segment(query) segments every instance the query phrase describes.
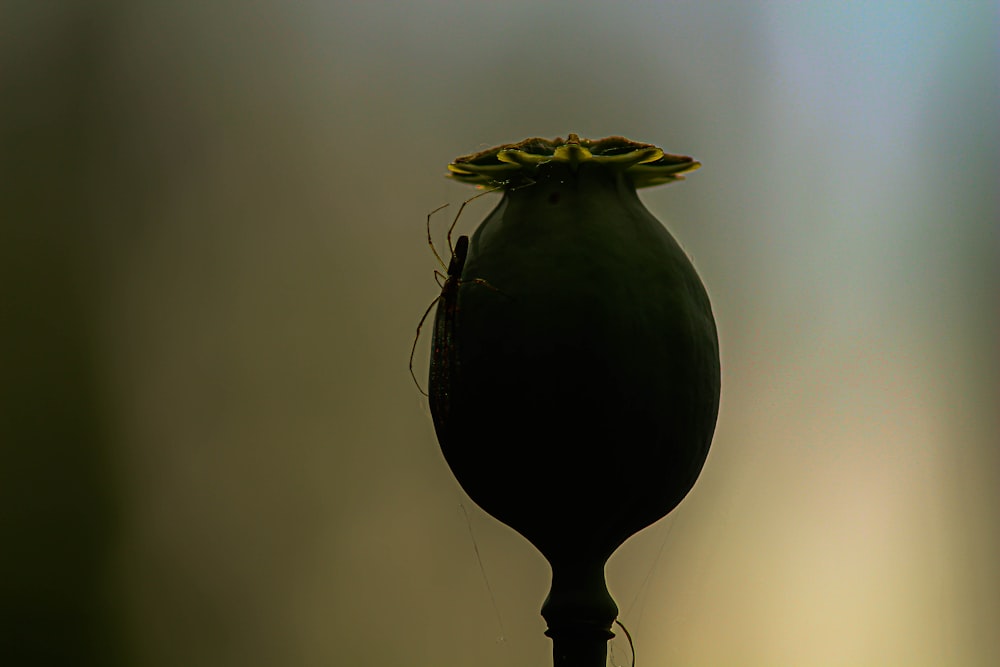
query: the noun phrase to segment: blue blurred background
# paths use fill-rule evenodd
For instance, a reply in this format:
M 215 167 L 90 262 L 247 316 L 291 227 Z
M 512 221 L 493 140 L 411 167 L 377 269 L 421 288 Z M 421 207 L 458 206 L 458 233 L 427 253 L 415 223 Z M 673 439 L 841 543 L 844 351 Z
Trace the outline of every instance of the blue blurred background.
M 1 410 L 0 647 L 12 664 L 513 666 L 552 664 L 539 608 L 549 585 L 547 564 L 524 540 L 474 507 L 456 486 L 437 448 L 426 402 L 411 382 L 406 365 L 417 319 L 438 292 L 423 224 L 428 210 L 474 193 L 441 177 L 452 157 L 531 136 L 625 136 L 699 158 L 706 165 L 683 184 L 644 192 L 643 199 L 692 255 L 714 302 L 723 353 L 723 409 L 709 461 L 696 488 L 674 513 L 625 544 L 608 565 L 609 584 L 635 639 L 639 667 L 666 665 L 994 665 L 1000 663 L 1000 352 L 1000 8 L 997 3 L 683 2 L 142 2 L 9 3 L 0 10 L 4 212 L 0 213 Z M 478 200 L 459 224 L 468 233 L 495 201 Z M 615 639 L 613 661 L 628 664 L 628 646 Z M 607 479 L 608 503 L 630 479 Z M 415 363 L 425 373 L 427 339 Z

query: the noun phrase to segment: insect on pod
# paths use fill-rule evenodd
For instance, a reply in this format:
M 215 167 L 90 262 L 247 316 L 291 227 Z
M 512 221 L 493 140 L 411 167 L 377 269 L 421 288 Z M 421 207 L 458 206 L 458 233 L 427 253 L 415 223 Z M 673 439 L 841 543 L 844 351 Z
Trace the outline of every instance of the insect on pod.
M 448 203 L 431 211 L 427 216 L 427 238 L 429 247 L 446 273 L 435 270 L 435 276 L 441 287 L 441 292 L 430 304 L 419 321 L 410 354 L 409 363 L 409 370 L 414 383 L 421 392 L 429 396 L 422 388 L 413 369 L 413 363 L 417 345 L 423 325 L 432 308 L 437 304 L 442 304 L 435 317 L 435 351 L 440 341 L 444 348 L 441 354 L 448 355 L 454 327 L 454 313 L 457 307 L 455 301 L 468 250 L 468 236 L 460 236 L 453 247 L 451 242 L 452 234 L 463 211 L 470 202 L 500 188 L 495 188 L 473 196 L 462 203 L 447 233 L 447 241 L 452 254 L 448 264 L 444 262 L 434 245 L 431 232 L 431 219 L 435 213 L 447 207 Z M 470 282 L 492 288 L 486 281 L 471 278 Z M 447 358 L 438 367 L 429 369 L 432 374 L 447 366 Z M 439 407 L 442 411 L 447 409 L 446 404 Z
M 447 272 L 447 278 L 442 288 L 433 327 L 432 357 L 437 360 L 430 368 L 429 386 L 444 389 L 449 384 L 441 380 L 440 376 L 454 376 L 458 374 L 458 361 L 455 357 L 455 346 L 457 303 L 457 295 L 468 250 L 468 237 L 463 235 L 458 238 Z M 430 394 L 432 414 L 441 414 L 445 419 L 449 411 L 449 393 L 445 391 L 436 391 Z
M 604 566 L 611 553 L 630 536 L 669 513 L 693 487 L 706 460 L 718 414 L 721 381 L 717 332 L 706 290 L 685 252 L 638 198 L 636 188 L 678 181 L 701 164 L 692 159 L 617 136 L 591 142 L 571 134 L 567 140 L 529 139 L 456 159 L 449 167 L 453 179 L 504 191 L 501 200 L 468 240 L 459 239 L 436 312 L 428 389 L 435 430 L 446 461 L 468 495 L 488 513 L 518 531 L 543 553 L 553 569 L 552 587 L 542 610 L 553 645 L 555 665 L 604 666 L 607 639 L 618 612 L 605 584 Z

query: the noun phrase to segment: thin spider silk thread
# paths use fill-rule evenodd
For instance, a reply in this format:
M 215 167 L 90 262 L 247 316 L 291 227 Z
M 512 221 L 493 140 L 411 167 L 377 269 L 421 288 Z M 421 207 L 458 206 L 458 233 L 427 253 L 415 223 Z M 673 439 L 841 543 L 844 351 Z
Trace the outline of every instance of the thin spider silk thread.
M 656 556 L 650 566 L 625 612 L 622 616 L 628 616 L 635 606 L 641 595 L 642 599 L 638 612 L 638 617 L 636 621 L 636 625 L 637 631 L 641 626 L 641 622 L 647 599 L 648 584 L 660 561 L 665 550 L 666 544 L 676 522 L 673 517 L 669 517 L 669 523 L 662 539 Z
M 628 641 L 631 654 L 631 667 L 635 667 L 636 658 L 633 639 L 630 633 L 624 624 L 617 619 L 613 622 L 620 627 L 624 633 Z M 609 657 L 613 667 L 622 667 L 615 662 L 613 646 L 612 644 Z
M 497 640 L 497 643 L 506 643 L 506 635 L 499 608 L 491 585 L 482 560 L 480 550 L 472 528 L 471 518 L 464 504 L 459 503 L 459 506 L 463 513 L 481 574 L 490 598 L 500 631 L 500 636 Z
M 501 634 L 497 641 L 503 644 L 506 640 L 506 635 L 500 611 L 482 559 L 480 550 L 472 527 L 471 518 L 464 504 L 460 502 L 458 507 L 462 510 L 484 584 L 489 595 Z M 630 604 L 626 614 L 630 612 L 645 589 L 662 555 L 668 538 L 674 524 L 672 521 L 667 529 L 655 559 L 646 574 Z M 615 619 L 614 623 L 621 628 L 628 642 L 631 655 L 630 667 L 635 667 L 636 661 L 636 655 L 633 637 L 628 629 L 622 621 Z M 614 645 L 612 641 L 609 648 L 609 658 L 613 667 L 621 667 L 614 658 Z M 645 600 L 643 596 L 643 604 L 640 610 L 640 622 Z
M 642 596 L 642 600 L 639 609 L 636 625 L 637 629 L 641 627 L 641 623 L 647 597 L 645 594 L 648 589 L 648 584 L 662 557 L 668 539 L 675 523 L 674 518 L 670 517 L 670 522 L 665 532 L 656 555 L 634 595 L 626 610 L 620 617 L 628 616 Z M 620 626 L 627 638 L 632 656 L 631 667 L 635 667 L 635 652 L 633 639 L 629 631 L 621 621 L 616 618 L 615 623 Z M 609 648 L 609 659 L 613 667 L 623 667 L 616 662 L 614 654 L 614 640 L 611 640 Z

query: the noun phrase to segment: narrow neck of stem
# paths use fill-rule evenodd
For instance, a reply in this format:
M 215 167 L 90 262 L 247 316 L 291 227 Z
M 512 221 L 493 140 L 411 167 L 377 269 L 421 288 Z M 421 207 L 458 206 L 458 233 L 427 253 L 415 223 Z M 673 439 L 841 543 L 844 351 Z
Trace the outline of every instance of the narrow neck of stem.
M 607 662 L 608 640 L 614 636 L 610 630 L 599 630 L 595 628 L 583 629 L 562 628 L 556 632 L 551 628 L 544 633 L 551 638 L 553 643 L 553 667 L 606 667 Z
M 607 658 L 607 641 L 614 636 L 610 629 L 618 613 L 618 609 L 607 589 L 604 573 L 604 560 L 581 563 L 570 558 L 565 561 L 552 563 L 553 574 L 551 590 L 542 608 L 542 614 L 549 626 L 545 634 L 553 640 L 553 653 L 554 667 L 605 667 Z

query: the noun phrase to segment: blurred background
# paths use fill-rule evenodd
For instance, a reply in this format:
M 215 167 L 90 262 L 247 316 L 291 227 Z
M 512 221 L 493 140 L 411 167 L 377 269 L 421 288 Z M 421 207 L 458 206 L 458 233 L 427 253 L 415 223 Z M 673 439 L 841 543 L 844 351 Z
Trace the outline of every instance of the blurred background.
M 4 3 L 0 17 L 0 161 L 0 661 L 5 665 L 407 665 L 508 667 L 552 664 L 539 609 L 548 587 L 548 565 L 524 540 L 473 506 L 453 480 L 437 447 L 426 402 L 406 369 L 418 318 L 438 292 L 424 226 L 427 211 L 475 192 L 441 177 L 453 157 L 530 136 L 625 136 L 697 157 L 706 165 L 683 184 L 643 192 L 642 198 L 692 255 L 713 300 L 723 353 L 723 400 L 716 438 L 700 482 L 676 511 L 625 544 L 608 564 L 608 581 L 635 640 L 639 666 L 992 665 L 1000 663 L 1000 352 L 1000 9 L 996 3 L 680 2 L 140 2 Z M 459 225 L 467 234 L 497 200 L 491 194 L 473 205 Z M 628 646 L 615 639 L 612 660 L 628 665 Z M 631 480 L 607 479 L 608 503 Z M 415 365 L 425 375 L 429 340 L 423 338 Z

